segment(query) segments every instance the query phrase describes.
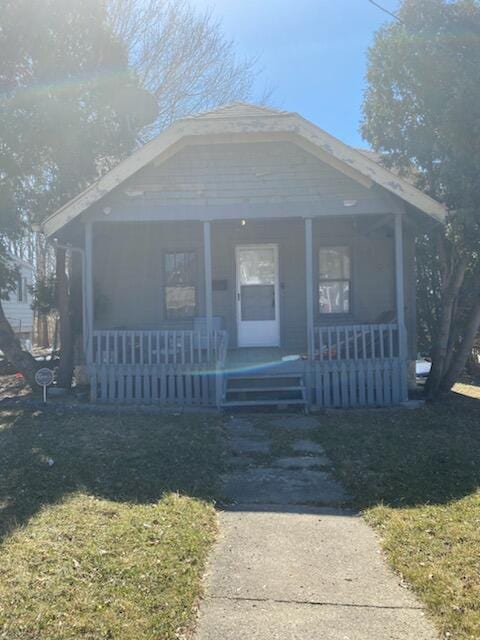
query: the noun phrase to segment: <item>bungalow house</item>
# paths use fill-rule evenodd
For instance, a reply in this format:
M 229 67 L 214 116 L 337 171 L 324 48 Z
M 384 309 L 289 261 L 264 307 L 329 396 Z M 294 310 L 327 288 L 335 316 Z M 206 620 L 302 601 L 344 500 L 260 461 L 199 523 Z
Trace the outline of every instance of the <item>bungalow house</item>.
M 346 145 L 296 114 L 252 105 L 237 103 L 178 121 L 46 220 L 45 234 L 77 249 L 83 257 L 83 345 L 93 401 L 216 405 L 222 407 L 287 403 L 315 406 L 391 405 L 406 400 L 416 354 L 414 237 L 418 232 L 444 220 L 444 207 L 374 161 L 372 157 Z

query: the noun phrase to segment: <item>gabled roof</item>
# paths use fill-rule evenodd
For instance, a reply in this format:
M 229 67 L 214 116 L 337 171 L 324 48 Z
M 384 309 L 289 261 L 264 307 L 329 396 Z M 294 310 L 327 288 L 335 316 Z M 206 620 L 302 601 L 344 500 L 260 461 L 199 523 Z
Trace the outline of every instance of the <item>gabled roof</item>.
M 254 133 L 266 135 L 290 134 L 328 156 L 339 165 L 343 166 L 359 177 L 377 184 L 422 212 L 441 222 L 445 220 L 446 210 L 444 206 L 419 190 L 410 183 L 389 171 L 373 160 L 370 156 L 350 147 L 305 119 L 296 113 L 276 110 L 262 106 L 239 103 L 233 103 L 208 112 L 180 119 L 148 143 L 142 147 L 45 220 L 43 227 L 49 237 L 90 207 L 138 171 L 165 153 L 184 138 L 194 136 L 239 134 L 247 136 Z

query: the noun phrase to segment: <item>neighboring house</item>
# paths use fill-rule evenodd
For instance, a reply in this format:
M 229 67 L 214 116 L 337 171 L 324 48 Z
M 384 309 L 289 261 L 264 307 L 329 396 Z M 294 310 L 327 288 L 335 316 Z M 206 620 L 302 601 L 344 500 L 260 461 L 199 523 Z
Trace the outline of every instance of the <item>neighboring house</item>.
M 31 348 L 33 329 L 33 311 L 31 307 L 32 301 L 32 297 L 30 288 L 33 283 L 33 271 L 34 273 L 32 247 L 30 241 L 25 243 L 17 244 L 11 246 L 10 257 L 13 263 L 18 268 L 18 275 L 15 290 L 9 295 L 9 299 L 2 303 L 6 316 L 16 334 L 23 342 L 27 348 Z
M 180 120 L 45 221 L 45 234 L 84 251 L 84 344 L 93 401 L 233 405 L 293 403 L 326 406 L 386 405 L 407 400 L 407 378 L 413 378 L 416 353 L 414 239 L 416 232 L 444 221 L 444 207 L 358 151 L 349 147 L 296 114 L 244 104 L 236 104 Z

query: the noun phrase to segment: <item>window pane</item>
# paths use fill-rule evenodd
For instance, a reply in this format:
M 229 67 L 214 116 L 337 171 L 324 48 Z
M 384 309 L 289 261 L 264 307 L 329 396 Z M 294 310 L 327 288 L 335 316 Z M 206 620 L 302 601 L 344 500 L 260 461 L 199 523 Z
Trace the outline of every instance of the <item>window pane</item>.
M 195 283 L 196 273 L 196 256 L 194 252 L 180 252 L 178 253 L 169 253 L 165 255 L 165 262 L 166 284 L 169 285 L 191 285 Z
M 320 249 L 320 279 L 350 279 L 350 254 L 349 247 L 326 247 Z
M 319 295 L 320 313 L 349 313 L 350 307 L 349 301 L 350 295 L 350 283 L 347 281 L 331 281 L 319 283 Z
M 167 317 L 178 319 L 185 318 L 192 318 L 195 314 L 195 287 L 187 286 L 178 286 L 176 287 L 166 286 L 166 301 Z

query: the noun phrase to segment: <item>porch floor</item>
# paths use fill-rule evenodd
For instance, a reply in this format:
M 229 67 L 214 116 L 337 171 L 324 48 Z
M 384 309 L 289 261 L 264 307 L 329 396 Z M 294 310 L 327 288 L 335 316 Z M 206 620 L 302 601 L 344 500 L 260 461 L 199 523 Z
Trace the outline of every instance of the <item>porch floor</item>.
M 225 368 L 228 374 L 252 372 L 260 374 L 265 370 L 275 367 L 289 365 L 290 367 L 296 363 L 301 366 L 304 361 L 300 358 L 295 361 L 294 357 L 302 355 L 279 347 L 263 347 L 251 348 L 247 347 L 245 348 L 236 348 L 228 350 L 226 359 Z M 292 357 L 291 361 L 288 357 Z

